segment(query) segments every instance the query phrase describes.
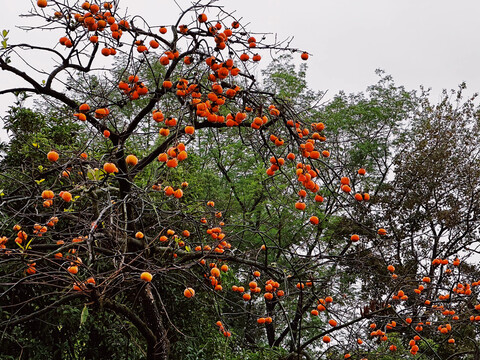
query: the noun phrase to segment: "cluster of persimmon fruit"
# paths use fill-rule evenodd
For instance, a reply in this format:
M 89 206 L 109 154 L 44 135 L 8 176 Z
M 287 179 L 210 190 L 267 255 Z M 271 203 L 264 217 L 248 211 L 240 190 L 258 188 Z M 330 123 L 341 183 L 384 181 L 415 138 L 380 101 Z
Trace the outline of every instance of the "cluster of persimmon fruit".
M 457 321 L 461 320 L 460 316 L 456 314 L 455 310 L 445 308 L 444 304 L 436 304 L 432 305 L 432 301 L 427 299 L 423 301 L 424 306 L 429 307 L 431 304 L 431 309 L 435 310 L 443 315 L 443 319 L 437 315 L 436 318 L 439 323 L 437 329 L 442 335 L 447 335 L 452 331 L 453 327 L 447 320 Z M 433 325 L 433 321 L 422 321 L 415 323 L 411 317 L 406 317 L 402 326 L 412 327 L 417 334 L 409 341 L 410 351 L 411 355 L 416 355 L 419 350 L 418 341 L 426 340 L 420 336 L 425 326 L 429 326 Z M 479 281 L 471 283 L 459 283 L 453 287 L 452 292 L 464 296 L 468 296 L 472 295 L 472 288 L 480 285 Z M 427 285 L 432 281 L 428 275 L 418 281 L 426 285 L 420 284 L 417 288 L 413 290 L 414 294 L 420 295 Z M 388 337 L 384 331 L 378 329 L 371 332 L 370 336 L 372 340 L 378 337 L 382 342 L 388 340 Z M 401 288 L 396 294 L 392 295 L 392 300 L 406 301 L 409 298 Z M 433 266 L 441 265 L 448 265 L 450 260 L 437 258 L 432 261 Z M 448 304 L 453 304 L 449 300 L 451 295 L 447 293 L 438 295 L 438 301 L 444 301 Z M 386 269 L 392 274 L 393 279 L 397 279 L 399 276 L 394 276 L 395 268 L 391 263 Z M 397 326 L 396 321 L 392 321 L 385 326 L 387 331 L 391 330 Z M 479 313 L 468 316 L 471 322 L 480 321 Z M 460 260 L 457 256 L 452 262 L 453 267 L 458 267 L 460 264 Z M 455 340 L 452 336 L 446 340 L 448 344 L 455 344 Z M 397 350 L 396 345 L 391 344 L 388 349 L 393 352 Z M 480 304 L 474 306 L 475 311 L 480 311 Z M 369 327 L 373 330 L 378 326 L 373 323 Z M 351 358 L 351 353 L 345 354 L 345 359 Z M 452 269 L 445 269 L 447 274 L 452 272 Z M 364 343 L 360 340 L 359 344 Z
M 130 75 L 128 78 L 128 82 L 120 81 L 118 85 L 118 88 L 123 91 L 123 92 L 129 99 L 134 100 L 138 99 L 140 97 L 148 94 L 148 88 L 143 82 L 139 81 L 139 77 L 136 75 Z
M 29 248 L 29 244 L 36 238 L 41 237 L 48 232 L 49 228 L 53 228 L 59 221 L 59 217 L 53 216 L 42 225 L 37 223 L 33 225 L 32 238 L 23 246 L 21 245 L 29 239 L 28 233 L 23 230 L 21 225 L 19 224 L 14 225 L 13 230 L 17 232 L 15 243 L 23 249 L 28 250 Z M 76 255 L 76 249 L 70 249 L 65 257 L 60 251 L 54 254 L 54 259 L 70 260 L 70 264 L 67 268 L 68 273 L 75 275 L 77 274 L 79 270 L 78 266 L 82 264 L 81 258 Z M 33 275 L 37 273 L 36 262 L 29 262 L 25 270 L 25 274 L 29 275 Z M 80 236 L 72 239 L 72 243 L 77 243 L 85 241 L 87 237 L 85 236 Z M 2 244 L 2 249 L 6 249 L 6 243 L 9 239 L 5 236 L 0 239 Z M 55 243 L 60 247 L 66 244 L 63 240 L 59 240 Z M 75 290 L 82 290 L 77 281 L 76 281 L 73 288 Z M 85 283 L 94 283 L 93 278 L 88 278 Z

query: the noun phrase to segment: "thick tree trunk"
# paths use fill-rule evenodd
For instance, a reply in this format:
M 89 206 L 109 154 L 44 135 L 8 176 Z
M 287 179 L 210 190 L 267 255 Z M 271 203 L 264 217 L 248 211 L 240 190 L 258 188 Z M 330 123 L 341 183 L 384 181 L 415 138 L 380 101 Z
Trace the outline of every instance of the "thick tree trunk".
M 150 284 L 147 284 L 142 290 L 141 298 L 146 322 L 148 326 L 153 332 L 156 338 L 156 342 L 153 347 L 150 343 L 147 349 L 147 360 L 166 360 L 168 359 L 170 344 L 167 336 L 167 332 L 163 324 L 162 318 L 152 293 Z
M 161 313 L 158 308 L 151 290 L 151 284 L 146 284 L 141 290 L 140 296 L 142 309 L 144 314 L 144 321 L 154 336 L 154 339 L 150 338 L 147 342 L 147 360 L 168 360 L 170 344 L 167 336 L 167 332 L 163 324 Z M 132 253 L 145 250 L 146 245 L 144 241 L 134 238 L 132 234 L 136 231 L 135 224 L 132 220 L 134 217 L 134 211 L 132 199 L 126 200 L 131 192 L 131 179 L 128 178 L 128 173 L 124 159 L 124 150 L 122 146 L 116 154 L 117 162 L 121 172 L 118 178 L 120 190 L 120 197 L 126 201 L 126 212 L 124 215 L 127 226 L 127 231 L 126 235 L 127 241 L 127 252 Z M 133 262 L 140 267 L 142 265 L 137 263 L 138 259 Z

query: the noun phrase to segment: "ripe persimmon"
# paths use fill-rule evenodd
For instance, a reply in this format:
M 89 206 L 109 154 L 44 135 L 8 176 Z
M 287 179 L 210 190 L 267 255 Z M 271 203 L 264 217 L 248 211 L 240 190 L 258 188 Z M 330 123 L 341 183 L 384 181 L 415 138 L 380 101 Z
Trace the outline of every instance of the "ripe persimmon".
M 331 319 L 327 322 L 333 327 L 337 326 L 337 321 L 333 319 Z
M 168 89 L 172 88 L 173 84 L 171 81 L 167 80 L 165 80 L 162 85 L 164 88 Z M 162 119 L 163 121 L 163 118 Z
M 303 52 L 301 55 L 301 59 L 304 60 L 308 60 L 309 56 L 310 55 L 306 52 Z
M 298 193 L 299 196 L 303 198 L 306 197 L 307 193 L 304 189 L 301 189 Z M 273 159 L 274 164 L 275 162 L 276 164 L 276 160 L 277 159 L 273 158 L 272 157 L 271 162 L 272 160 Z
M 157 160 L 161 162 L 166 162 L 168 159 L 168 155 L 166 153 L 162 153 L 158 156 Z
M 164 189 L 165 195 L 169 196 L 173 195 L 175 191 L 174 191 L 173 187 L 169 186 L 166 186 Z
M 52 199 L 54 198 L 54 194 L 53 191 L 49 190 L 44 190 L 41 195 L 44 200 Z M 20 230 L 20 229 L 21 228 L 17 229 Z M 15 228 L 14 229 L 15 231 Z
M 79 111 L 82 112 L 88 112 L 90 110 L 90 106 L 88 104 L 84 103 L 79 106 Z
M 55 162 L 59 159 L 59 155 L 56 151 L 52 150 L 47 154 L 47 159 L 52 162 Z
M 86 121 L 86 119 L 87 119 L 85 114 L 81 113 L 74 113 L 76 114 L 72 114 L 79 120 L 82 121 Z
M 150 47 L 154 49 L 158 48 L 159 47 L 159 43 L 155 40 L 151 40 L 149 43 Z
M 72 199 L 72 195 L 71 193 L 67 191 L 63 191 L 61 195 L 62 199 L 66 202 L 70 202 Z
M 36 265 L 36 263 L 32 263 L 30 264 L 29 264 L 27 269 L 25 271 L 27 274 L 32 275 L 36 273 L 37 271 L 35 267 Z
M 195 290 L 192 288 L 189 287 L 184 290 L 184 296 L 188 298 L 191 298 L 195 296 Z
M 186 159 L 188 156 L 187 152 L 183 150 L 184 151 L 180 151 L 180 152 L 177 156 L 178 161 L 182 161 Z M 168 167 L 168 164 L 167 165 Z
M 96 4 L 91 4 L 89 9 L 92 14 L 96 14 L 100 9 L 98 5 Z
M 310 154 L 310 158 L 315 159 L 319 159 L 320 157 L 320 152 L 319 152 L 315 150 L 313 151 L 311 151 Z
M 141 280 L 148 282 L 152 282 L 151 281 L 153 277 L 151 273 L 147 272 L 142 272 L 140 276 Z
M 305 210 L 306 206 L 307 205 L 303 202 L 296 202 L 295 204 L 295 208 L 302 211 Z
M 134 154 L 133 156 L 132 154 L 127 156 L 125 162 L 126 160 L 127 165 L 133 166 L 137 165 L 138 161 L 138 159 Z
M 173 158 L 169 160 L 166 163 L 167 167 L 174 168 L 178 166 L 178 160 L 175 158 Z
M 111 163 L 105 163 L 103 166 L 104 171 L 109 174 L 117 172 L 118 174 L 118 169 L 115 164 Z
M 210 272 L 212 276 L 217 277 L 217 278 L 220 277 L 220 271 L 217 267 L 213 267 L 215 268 L 212 268 Z

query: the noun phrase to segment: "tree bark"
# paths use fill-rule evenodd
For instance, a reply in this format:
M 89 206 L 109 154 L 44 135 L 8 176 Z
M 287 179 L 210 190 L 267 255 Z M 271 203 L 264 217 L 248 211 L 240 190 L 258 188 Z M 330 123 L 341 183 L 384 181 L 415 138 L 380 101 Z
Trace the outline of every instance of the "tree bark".
M 151 285 L 147 284 L 142 290 L 141 296 L 141 300 L 145 318 L 147 324 L 154 334 L 156 338 L 156 342 L 154 346 L 149 345 L 147 349 L 147 360 L 167 360 L 169 355 L 170 344 L 167 336 L 167 332 L 164 326 L 160 311 L 159 311 L 151 290 Z

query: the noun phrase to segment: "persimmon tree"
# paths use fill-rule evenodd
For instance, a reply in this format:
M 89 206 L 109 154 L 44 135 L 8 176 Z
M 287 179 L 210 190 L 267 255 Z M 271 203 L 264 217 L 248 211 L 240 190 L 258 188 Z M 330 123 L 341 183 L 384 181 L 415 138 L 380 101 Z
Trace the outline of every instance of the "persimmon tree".
M 199 1 L 184 9 L 170 24 L 147 24 L 140 15 L 125 15 L 119 2 L 76 2 L 39 0 L 29 15 L 44 22 L 28 31 L 48 30 L 60 40 L 48 47 L 6 39 L 0 55 L 0 69 L 17 77 L 19 86 L 0 90 L 0 94 L 14 93 L 18 99 L 5 120 L 13 137 L 2 162 L 1 233 L 1 323 L 8 354 L 35 357 L 35 346 L 25 344 L 32 335 L 50 345 L 55 358 L 99 357 L 96 347 L 125 354 L 146 359 L 245 357 L 284 358 L 396 358 L 411 355 L 437 359 L 478 357 L 478 271 L 469 262 L 476 245 L 478 177 L 459 156 L 455 161 L 465 179 L 460 192 L 450 193 L 456 185 L 455 170 L 440 166 L 437 178 L 421 170 L 421 163 L 441 146 L 447 160 L 452 146 L 469 153 L 469 161 L 477 161 L 473 100 L 455 108 L 447 95 L 439 106 L 430 105 L 427 94 L 416 94 L 394 86 L 386 76 L 364 96 L 337 96 L 329 105 L 318 104 L 320 96 L 307 90 L 304 69 L 294 75 L 284 53 L 308 60 L 308 54 L 266 33 L 254 32 L 215 1 Z M 48 70 L 24 66 L 44 54 L 51 58 Z M 24 96 L 41 97 L 41 111 L 23 107 Z M 257 62 L 276 55 L 260 82 Z M 438 191 L 441 179 L 449 179 L 449 188 Z M 418 137 L 413 148 L 406 134 Z

